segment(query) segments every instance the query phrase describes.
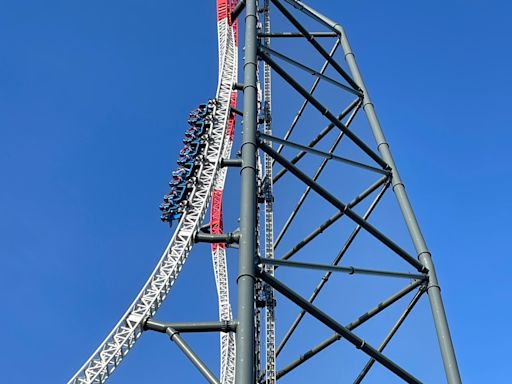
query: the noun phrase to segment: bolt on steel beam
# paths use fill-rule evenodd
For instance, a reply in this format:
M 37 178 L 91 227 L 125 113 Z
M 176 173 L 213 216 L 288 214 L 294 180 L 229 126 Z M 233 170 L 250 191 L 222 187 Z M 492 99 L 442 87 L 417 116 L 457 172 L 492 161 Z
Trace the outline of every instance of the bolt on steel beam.
M 300 22 L 277 0 L 271 0 L 272 2 L 279 10 L 306 38 L 311 44 L 331 65 L 354 89 L 359 90 L 359 86 L 346 72 L 328 53 L 314 38 Z
M 345 327 L 349 330 L 353 330 L 383 311 L 424 283 L 423 281 L 417 280 L 402 289 L 363 314 Z M 334 334 L 303 354 L 297 359 L 278 372 L 277 377 L 280 378 L 304 363 L 337 341 L 342 339 L 341 335 L 337 333 Z
M 294 130 L 303 114 L 309 102 L 306 98 L 299 108 L 298 112 L 295 115 L 290 126 L 286 132 L 283 138 L 288 139 Z M 314 94 L 320 82 L 320 78 L 316 78 L 313 84 L 309 90 L 309 92 L 312 96 Z M 339 39 L 336 40 L 329 54 L 331 57 L 335 54 L 340 45 Z M 321 68 L 319 72 L 321 74 L 325 73 L 329 66 L 329 62 L 325 61 Z M 283 147 L 282 145 L 277 148 L 277 152 L 281 154 Z
M 273 32 L 271 33 L 259 33 L 257 37 L 268 38 L 305 38 L 306 36 L 300 33 L 292 32 Z M 329 38 L 335 37 L 339 36 L 336 33 L 332 32 L 309 32 L 310 36 L 314 37 Z
M 357 225 L 355 229 L 351 233 L 341 249 L 331 264 L 334 265 L 338 265 L 361 230 L 361 226 Z M 278 346 L 277 350 L 277 354 L 279 354 L 299 325 L 306 313 L 303 309 L 297 316 Z M 332 272 L 326 272 L 322 277 L 309 298 L 309 303 L 314 303 L 320 292 L 330 279 Z M 387 182 L 372 202 L 364 214 L 363 219 L 367 220 L 379 202 L 386 191 L 389 185 Z
M 260 131 L 259 136 L 263 139 L 283 144 L 283 145 L 293 147 L 301 150 L 305 152 L 313 154 L 331 160 L 339 162 L 363 169 L 382 174 L 386 175 L 390 175 L 390 171 L 385 170 L 367 165 L 367 164 L 362 163 L 338 156 L 330 152 L 326 152 L 322 151 L 303 145 L 288 140 L 284 140 L 280 138 L 262 133 Z
M 333 123 L 329 123 L 308 145 L 309 148 L 313 147 L 325 137 L 335 126 Z M 341 120 L 351 113 L 354 109 L 358 108 L 361 103 L 361 99 L 355 99 L 347 108 L 339 114 L 337 118 Z M 292 164 L 295 164 L 299 161 L 306 155 L 306 151 L 300 151 L 291 161 Z M 274 176 L 273 181 L 274 185 L 287 171 L 287 168 L 283 168 Z M 280 153 L 284 145 L 278 146 L 277 152 Z M 283 139 L 287 139 L 289 130 Z M 349 125 L 349 121 L 346 124 L 347 128 Z M 305 102 L 303 106 L 307 105 Z
M 410 255 L 399 246 L 383 234 L 376 228 L 358 215 L 324 188 L 310 178 L 300 170 L 289 162 L 282 156 L 262 142 L 259 143 L 260 148 L 274 158 L 279 163 L 286 168 L 297 177 L 306 184 L 312 187 L 313 190 L 341 211 L 344 211 L 344 214 L 355 222 L 360 225 L 369 233 L 379 240 L 403 259 L 410 264 L 420 272 L 427 272 L 426 267 Z
M 282 68 L 266 54 L 263 50 L 259 49 L 258 52 L 260 57 L 272 67 L 276 73 L 277 73 L 287 82 L 300 94 L 306 99 L 323 115 L 332 123 L 341 130 L 364 152 L 384 169 L 389 169 L 388 164 L 357 136 L 352 132 L 323 105 L 314 97 L 307 92 L 301 85 Z
M 417 279 L 425 281 L 426 277 L 425 275 L 400 272 L 377 270 L 355 267 L 351 266 L 347 267 L 303 262 L 287 261 L 276 259 L 259 258 L 259 262 L 266 265 L 282 266 L 286 267 L 306 269 L 336 272 L 344 273 L 352 275 L 357 274 L 378 276 L 411 279 L 417 280 Z
M 335 86 L 356 96 L 361 97 L 363 96 L 362 92 L 354 89 L 343 84 L 337 81 L 332 78 L 321 73 L 283 54 L 268 47 L 261 45 L 260 48 L 271 56 L 275 56 L 300 69 Z
M 312 304 L 275 278 L 264 271 L 259 270 L 258 275 L 261 279 L 271 286 L 277 291 L 303 309 L 325 325 L 333 330 L 357 348 L 364 352 L 408 383 L 417 384 L 422 383 L 416 378 L 397 364 L 385 356 L 349 330 L 337 322 L 335 320 Z
M 290 214 L 288 218 L 282 227 L 280 232 L 276 238 L 274 244 L 274 248 L 278 248 L 277 247 L 289 228 L 302 206 L 311 191 L 311 187 L 307 186 L 295 207 Z M 317 181 L 328 164 L 329 160 L 325 158 L 322 162 L 313 176 L 313 180 Z M 334 152 L 344 136 L 343 132 L 340 132 L 331 146 L 328 152 Z M 351 117 L 353 117 L 357 111 L 357 109 L 352 113 Z M 350 120 L 347 124 L 350 124 Z
M 281 257 L 281 259 L 286 260 L 290 258 L 312 241 L 319 235 L 332 225 L 346 213 L 340 210 L 333 215 L 298 243 L 290 250 Z M 354 208 L 356 206 L 374 192 L 382 185 L 386 185 L 387 189 L 388 176 L 384 176 L 378 180 L 374 183 L 368 188 L 360 194 L 349 203 L 346 205 L 350 208 Z
M 416 217 L 390 150 L 389 145 L 386 139 L 361 74 L 345 32 L 342 26 L 299 1 L 292 1 L 300 6 L 302 10 L 321 22 L 339 34 L 347 63 L 355 81 L 364 92 L 364 108 L 378 147 L 383 159 L 390 165 L 393 173 L 393 188 L 420 261 L 429 272 L 428 294 L 438 338 L 446 375 L 449 384 L 461 384 L 461 379 L 442 298 L 439 284 L 430 252 L 427 246 Z
M 409 304 L 395 323 L 381 344 L 378 348 L 378 352 L 383 352 L 388 343 L 389 343 L 398 330 L 412 310 L 419 300 L 425 291 L 424 289 L 420 289 L 414 296 Z M 374 359 L 370 359 L 363 369 L 354 382 L 354 384 L 360 384 L 371 368 L 374 365 L 375 361 Z

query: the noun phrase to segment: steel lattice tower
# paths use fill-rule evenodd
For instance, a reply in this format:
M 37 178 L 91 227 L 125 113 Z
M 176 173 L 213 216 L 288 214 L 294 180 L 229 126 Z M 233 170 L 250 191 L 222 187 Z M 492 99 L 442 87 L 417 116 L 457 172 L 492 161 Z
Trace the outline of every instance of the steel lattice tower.
M 146 330 L 166 333 L 199 370 L 208 382 L 228 384 L 274 383 L 342 339 L 367 357 L 368 361 L 353 374 L 354 383 L 363 382 L 376 362 L 401 380 L 410 383 L 423 382 L 383 352 L 421 298 L 427 293 L 448 384 L 461 382 L 433 261 L 419 226 L 343 27 L 299 0 L 217 0 L 219 78 L 215 101 L 207 121 L 209 128 L 186 198 L 182 214 L 171 239 L 152 275 L 118 324 L 69 383 L 104 383 Z M 166 323 L 155 320 L 154 316 L 174 284 L 194 244 L 201 242 L 210 243 L 219 305 L 219 320 L 188 323 Z M 220 332 L 220 367 L 218 375 L 199 358 L 181 335 L 190 332 Z M 308 327 L 313 319 L 334 333 L 319 344 L 304 352 L 296 353 L 299 357 L 285 364 L 276 362 L 291 344 L 300 327 Z M 389 309 L 406 296 L 411 297 L 378 347 L 361 337 L 356 329 Z M 230 167 L 240 171 L 239 229 L 225 233 L 223 219 L 223 192 Z M 368 277 L 395 281 L 390 285 L 378 282 L 368 286 L 365 280 L 356 288 L 329 295 L 321 303 L 321 294 L 334 274 L 349 274 L 354 281 Z M 338 320 L 340 302 L 345 314 L 366 302 L 358 298 L 370 289 L 384 292 L 404 280 L 409 281 L 344 325 Z M 230 298 L 226 252 L 227 247 L 238 248 L 237 301 L 233 316 Z M 396 196 L 397 210 L 403 217 L 402 224 L 395 223 L 391 217 L 369 222 L 385 195 Z M 414 251 L 409 251 L 385 233 L 405 223 Z M 292 270 L 309 270 L 296 289 L 283 282 Z M 244 52 L 242 71 L 238 74 L 238 23 L 243 20 Z M 300 311 L 287 328 L 278 321 L 281 313 L 285 313 L 289 302 Z M 240 150 L 234 156 L 236 116 L 243 121 Z M 364 261 L 365 267 L 341 265 L 347 259 Z M 289 30 L 274 32 L 271 27 L 279 19 L 278 25 L 288 26 Z M 325 254 L 330 250 L 336 252 L 334 259 L 325 262 Z M 382 268 L 383 259 L 391 259 L 390 268 Z M 342 141 L 349 147 L 342 155 L 339 148 Z M 279 92 L 271 93 L 276 81 L 280 81 Z M 315 81 L 308 87 L 302 85 L 312 76 Z M 334 43 L 330 50 L 325 48 L 326 40 Z M 311 271 L 321 271 L 321 279 L 313 275 Z M 354 194 L 350 201 L 340 196 Z M 236 105 L 243 98 L 243 109 Z M 300 132 L 301 123 L 309 128 Z M 291 123 L 283 123 L 292 115 Z

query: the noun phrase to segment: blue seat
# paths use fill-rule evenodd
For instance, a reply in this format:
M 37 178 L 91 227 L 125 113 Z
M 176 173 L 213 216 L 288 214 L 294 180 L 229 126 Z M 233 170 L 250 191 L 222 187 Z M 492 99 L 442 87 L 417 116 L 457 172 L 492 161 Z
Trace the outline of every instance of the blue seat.
M 182 140 L 184 144 L 190 144 L 195 142 L 200 144 L 201 140 L 199 137 L 189 136 L 185 136 L 183 140 Z
M 188 121 L 187 121 L 189 125 L 193 126 L 202 122 L 203 120 L 204 122 L 204 118 L 197 116 L 192 116 L 190 117 L 189 117 Z
M 176 176 L 180 176 L 184 178 L 188 178 L 193 175 L 192 174 L 194 170 L 194 168 L 192 167 L 187 167 L 181 166 L 183 167 L 180 167 L 176 170 L 172 172 L 172 176 L 174 177 Z
M 186 164 L 194 164 L 195 162 L 195 157 L 190 155 L 183 155 L 185 156 L 180 156 L 177 161 L 177 164 L 181 166 L 185 165 Z
M 192 164 L 186 164 L 180 167 L 181 168 L 185 170 L 187 176 L 186 176 L 187 178 L 193 175 L 197 171 L 198 167 L 196 163 Z
M 169 183 L 170 186 L 176 186 L 183 182 L 183 177 L 179 176 L 174 176 Z
M 170 226 L 172 226 L 173 219 L 174 220 L 179 220 L 183 215 L 184 214 L 180 212 L 172 213 L 168 212 L 170 213 L 163 213 L 160 218 L 162 222 L 169 222 Z
M 191 155 L 195 155 L 192 153 L 195 151 L 196 147 L 197 146 L 190 144 L 192 143 L 187 143 L 179 152 L 181 156 Z

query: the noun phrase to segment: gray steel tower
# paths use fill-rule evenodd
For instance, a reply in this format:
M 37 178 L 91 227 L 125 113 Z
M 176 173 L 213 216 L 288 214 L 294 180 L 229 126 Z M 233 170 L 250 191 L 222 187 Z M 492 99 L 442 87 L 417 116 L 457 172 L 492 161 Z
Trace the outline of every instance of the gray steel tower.
M 104 383 L 145 331 L 165 332 L 210 383 L 274 383 L 321 355 L 322 351 L 342 340 L 366 358 L 364 363 L 355 371 L 353 362 L 343 364 L 345 375 L 353 374 L 353 383 L 363 382 L 376 362 L 399 380 L 411 383 L 422 383 L 398 358 L 390 358 L 385 349 L 414 308 L 427 293 L 447 382 L 453 384 L 461 382 L 434 264 L 419 226 L 343 27 L 299 0 L 217 0 L 219 48 L 219 81 L 215 100 L 205 121 L 209 128 L 201 143 L 202 152 L 195 164 L 194 177 L 189 180 L 174 235 L 150 278 L 126 313 L 106 339 L 69 383 Z M 179 274 L 194 243 L 211 243 L 219 306 L 219 321 L 184 323 L 164 323 L 153 318 Z M 222 216 L 222 192 L 230 167 L 240 172 L 239 229 L 224 233 Z M 182 334 L 191 332 L 220 332 L 220 375 L 216 374 L 185 341 Z M 228 247 L 238 248 L 237 299 L 235 315 L 231 311 L 226 253 Z M 329 337 L 304 352 L 293 338 L 321 334 L 310 327 L 313 321 L 331 332 Z M 389 312 L 383 325 L 376 324 L 373 329 L 389 329 L 378 347 L 358 333 L 380 316 Z M 242 26 L 244 43 L 243 76 L 238 76 L 238 21 Z M 237 115 L 244 121 L 239 156 L 232 156 L 232 147 L 238 145 L 234 127 Z M 411 252 L 398 232 L 401 226 L 408 230 Z M 385 198 L 393 193 L 396 199 L 397 218 L 389 214 L 394 204 Z M 338 273 L 346 277 L 338 288 L 329 283 Z M 398 304 L 408 296 L 409 301 L 390 324 Z M 337 317 L 350 316 L 364 306 L 350 322 L 342 323 Z M 295 356 L 289 363 L 277 363 L 278 356 Z M 391 294 L 366 307 L 374 298 L 391 290 Z M 418 345 L 411 353 L 415 359 L 422 360 Z M 243 92 L 243 108 L 237 108 L 237 96 Z M 387 207 L 379 217 L 375 213 L 383 204 Z M 354 260 L 357 266 L 347 266 L 345 260 Z M 210 220 L 204 220 L 210 203 Z M 299 278 L 293 276 L 293 271 L 303 271 Z M 334 258 L 328 259 L 330 250 L 335 252 Z

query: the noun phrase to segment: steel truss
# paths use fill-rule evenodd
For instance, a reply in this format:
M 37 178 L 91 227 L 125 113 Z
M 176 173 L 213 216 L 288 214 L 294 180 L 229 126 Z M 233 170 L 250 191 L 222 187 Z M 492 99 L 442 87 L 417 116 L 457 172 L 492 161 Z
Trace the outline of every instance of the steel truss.
M 367 362 L 354 377 L 354 383 L 362 383 L 376 362 L 407 383 L 421 383 L 420 379 L 385 354 L 385 349 L 424 294 L 428 294 L 448 384 L 457 384 L 461 381 L 434 266 L 368 93 L 342 26 L 298 0 L 217 0 L 219 79 L 209 141 L 204 150 L 204 160 L 184 214 L 153 273 L 126 313 L 105 340 L 68 383 L 105 383 L 145 330 L 166 333 L 209 383 L 237 384 L 274 383 L 300 367 L 339 340 L 344 340 L 369 357 Z M 153 318 L 178 276 L 195 242 L 210 242 L 219 306 L 219 320 L 214 322 L 164 323 Z M 335 273 L 352 275 L 354 280 L 361 275 L 400 280 L 407 279 L 409 283 L 344 325 L 315 303 Z M 413 255 L 376 225 L 370 223 L 370 218 L 390 188 L 394 192 L 415 250 Z M 353 248 L 361 232 L 372 238 L 388 253 L 393 253 L 408 271 L 340 265 Z M 308 315 L 332 331 L 332 335 L 286 364 L 278 364 L 277 359 L 288 346 Z M 374 178 L 371 184 L 347 202 L 343 202 L 338 192 L 324 182 L 326 173 L 336 175 L 331 168 L 336 165 L 359 171 Z M 222 210 L 226 175 L 230 167 L 240 168 L 240 230 L 224 234 Z M 355 225 L 330 263 L 306 260 L 290 260 L 308 253 L 336 223 L 351 222 Z M 377 348 L 354 332 L 408 295 L 412 298 Z M 190 332 L 218 332 L 220 336 L 220 372 L 218 376 L 200 359 L 180 334 Z M 300 106 L 287 130 L 274 129 L 273 110 L 289 109 L 288 101 L 272 99 L 272 78 L 274 74 L 301 98 Z M 336 212 L 295 242 L 289 240 L 311 196 L 312 192 Z M 324 272 L 308 298 L 279 279 L 280 270 L 307 270 Z M 226 248 L 230 243 L 239 248 L 237 287 L 238 299 L 235 319 L 232 313 L 229 291 Z M 287 176 L 306 186 L 290 213 L 278 212 L 280 199 L 278 190 Z M 324 64 L 317 70 L 302 57 L 294 57 L 280 50 L 274 39 L 282 41 L 299 40 L 311 48 Z M 307 110 L 317 111 L 327 125 L 305 144 L 297 133 Z M 282 306 L 276 307 L 277 299 L 285 298 L 300 310 L 282 337 L 277 338 L 276 316 Z M 344 95 L 336 105 L 348 104 L 336 115 L 321 100 L 318 88 L 325 83 Z M 245 34 L 243 83 L 237 83 L 238 67 L 238 20 L 243 18 Z M 376 142 L 376 150 L 356 131 L 354 121 L 364 111 Z M 243 117 L 243 132 L 239 158 L 231 159 L 235 133 L 235 121 L 237 114 Z M 278 15 L 293 29 L 289 31 L 272 31 L 270 22 L 273 15 Z M 338 154 L 340 143 L 350 141 L 354 152 L 360 151 L 357 159 Z M 237 108 L 237 91 L 243 91 L 243 111 Z M 303 18 L 325 31 L 309 31 Z M 304 76 L 311 76 L 315 79 L 309 88 L 303 86 Z M 340 63 L 335 56 L 341 47 L 346 64 Z M 312 173 L 308 159 L 321 159 Z M 320 40 L 334 42 L 330 50 L 325 49 Z M 210 202 L 210 223 L 203 223 Z M 291 249 L 281 252 L 282 245 L 292 243 Z M 325 142 L 334 133 L 334 140 L 326 147 Z M 295 76 L 292 68 L 304 75 Z M 290 150 L 299 151 L 290 157 Z M 280 257 L 275 257 L 278 248 Z

